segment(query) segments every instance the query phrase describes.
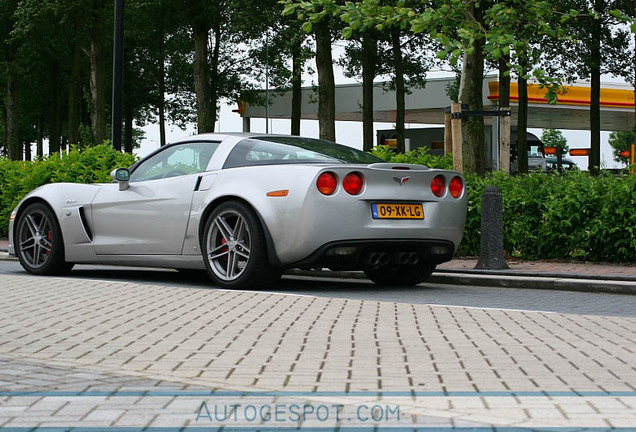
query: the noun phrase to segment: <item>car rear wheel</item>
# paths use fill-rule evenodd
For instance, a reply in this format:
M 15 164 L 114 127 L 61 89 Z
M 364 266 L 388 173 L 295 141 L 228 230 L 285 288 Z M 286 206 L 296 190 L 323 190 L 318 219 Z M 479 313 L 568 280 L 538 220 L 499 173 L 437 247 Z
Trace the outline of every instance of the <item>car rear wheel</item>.
M 18 220 L 15 239 L 16 250 L 20 263 L 27 272 L 38 275 L 57 275 L 64 274 L 71 270 L 73 264 L 64 262 L 64 247 L 62 233 L 57 219 L 49 207 L 42 203 L 33 203 L 22 212 Z
M 278 269 L 271 266 L 268 259 L 266 239 L 260 222 L 257 216 L 249 206 L 237 201 L 229 201 L 220 205 L 211 213 L 206 222 L 203 235 L 203 246 L 204 259 L 209 275 L 215 283 L 222 287 L 235 289 L 244 288 L 256 288 L 267 285 L 281 276 L 282 272 Z
M 421 263 L 413 265 L 402 265 L 387 267 L 367 267 L 364 271 L 365 275 L 376 284 L 384 286 L 413 286 L 425 281 L 432 274 L 436 267 L 436 264 Z

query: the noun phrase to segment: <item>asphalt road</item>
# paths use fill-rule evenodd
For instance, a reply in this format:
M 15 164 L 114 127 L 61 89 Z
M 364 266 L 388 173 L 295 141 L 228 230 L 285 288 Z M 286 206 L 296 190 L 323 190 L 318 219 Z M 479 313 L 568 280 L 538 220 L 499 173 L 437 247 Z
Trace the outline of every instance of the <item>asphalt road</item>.
M 500 309 L 627 317 L 636 317 L 636 296 L 611 294 L 521 289 L 429 284 L 422 284 L 416 287 L 381 288 L 364 279 L 339 279 L 296 276 L 285 276 L 277 287 L 268 291 L 291 295 L 353 299 L 414 304 L 425 304 L 488 309 Z M 74 280 L 81 279 L 128 282 L 197 289 L 216 289 L 205 277 L 187 276 L 172 270 L 148 269 L 121 267 L 77 265 L 67 277 Z M 0 274 L 20 275 L 25 273 L 17 262 L 0 261 Z

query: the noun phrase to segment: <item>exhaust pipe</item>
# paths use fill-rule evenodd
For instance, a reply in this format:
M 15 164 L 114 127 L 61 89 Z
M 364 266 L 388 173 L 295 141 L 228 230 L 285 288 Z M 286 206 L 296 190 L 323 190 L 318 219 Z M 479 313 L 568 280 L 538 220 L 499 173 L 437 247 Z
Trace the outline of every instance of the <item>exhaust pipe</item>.
M 407 265 L 409 262 L 410 254 L 407 252 L 398 252 L 393 255 L 393 262 L 398 265 Z
M 369 265 L 374 266 L 385 266 L 389 264 L 390 258 L 388 254 L 381 252 L 374 252 L 367 255 L 365 262 Z
M 379 262 L 380 256 L 380 254 L 378 253 L 370 253 L 369 255 L 368 253 L 366 260 L 367 264 L 371 265 L 372 266 L 377 266 Z

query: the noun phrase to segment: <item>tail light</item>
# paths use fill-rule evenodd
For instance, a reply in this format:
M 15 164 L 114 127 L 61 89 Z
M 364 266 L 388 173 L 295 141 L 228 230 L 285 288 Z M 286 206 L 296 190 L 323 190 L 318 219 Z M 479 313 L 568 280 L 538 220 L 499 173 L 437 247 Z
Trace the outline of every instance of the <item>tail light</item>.
M 463 191 L 463 181 L 461 177 L 457 176 L 452 179 L 450 183 L 449 188 L 450 193 L 453 198 L 459 198 L 461 195 Z
M 330 172 L 325 172 L 320 175 L 317 180 L 316 185 L 319 191 L 324 195 L 332 195 L 335 191 L 337 187 L 337 179 L 335 174 Z
M 343 181 L 343 187 L 345 191 L 352 195 L 358 195 L 362 190 L 364 185 L 364 181 L 361 174 L 356 172 L 352 172 L 345 177 Z
M 437 176 L 433 178 L 431 185 L 431 190 L 435 196 L 440 197 L 444 196 L 445 190 L 445 179 L 443 175 L 437 175 Z

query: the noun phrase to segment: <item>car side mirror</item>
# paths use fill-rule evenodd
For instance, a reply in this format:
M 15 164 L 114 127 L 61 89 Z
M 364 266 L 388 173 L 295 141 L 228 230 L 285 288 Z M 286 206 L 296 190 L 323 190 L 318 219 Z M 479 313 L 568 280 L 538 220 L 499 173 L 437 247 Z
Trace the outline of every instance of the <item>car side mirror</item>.
M 125 190 L 129 188 L 130 175 L 130 171 L 126 168 L 116 168 L 111 173 L 111 178 L 119 183 L 119 190 L 121 191 Z

